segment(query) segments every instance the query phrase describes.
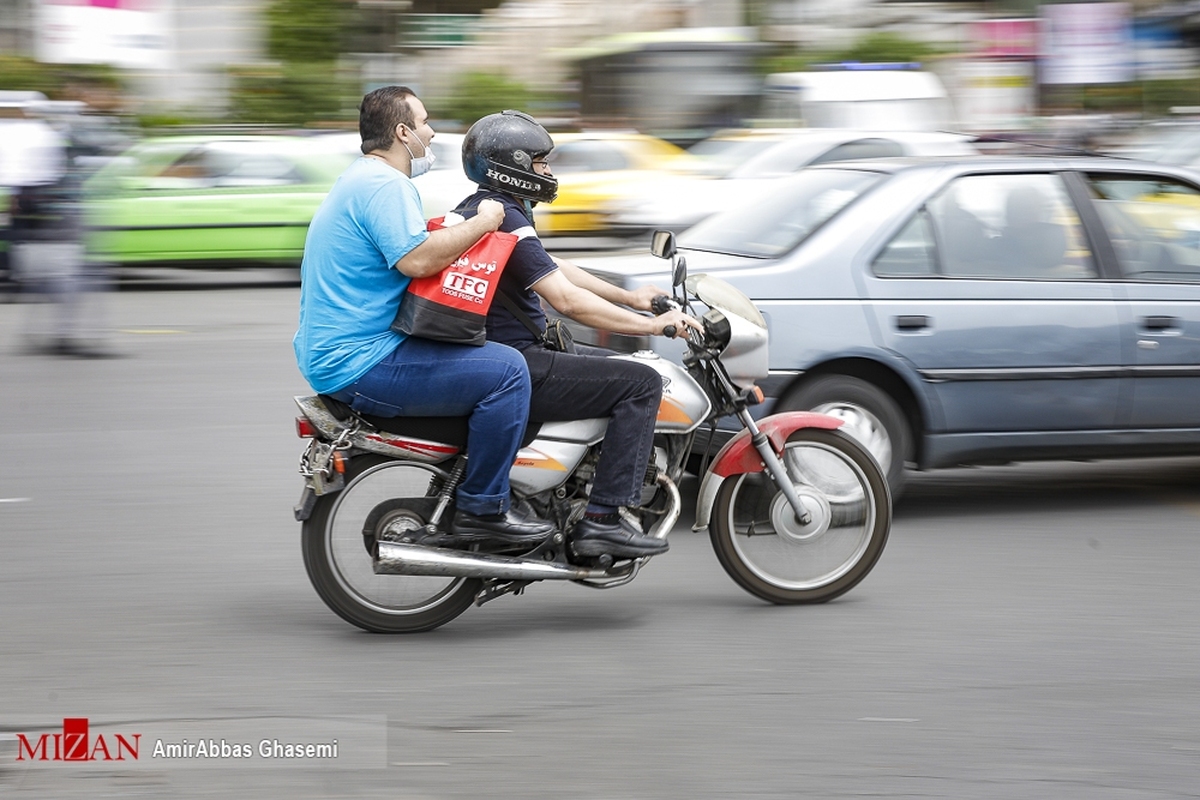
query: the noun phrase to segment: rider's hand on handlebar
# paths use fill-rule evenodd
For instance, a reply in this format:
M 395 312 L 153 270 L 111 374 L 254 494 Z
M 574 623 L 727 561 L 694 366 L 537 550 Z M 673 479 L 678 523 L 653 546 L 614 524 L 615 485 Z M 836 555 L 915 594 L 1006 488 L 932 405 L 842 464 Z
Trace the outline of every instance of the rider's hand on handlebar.
M 668 294 L 656 286 L 650 285 L 639 287 L 629 292 L 632 296 L 630 300 L 627 304 L 631 308 L 642 311 L 648 311 L 659 313 L 652 305 L 654 299 Z
M 680 308 L 680 304 L 671 297 L 666 295 L 660 295 L 653 298 L 650 305 L 650 311 L 656 315 L 664 313 L 670 310 Z
M 675 338 L 686 338 L 688 334 L 688 328 L 703 332 L 703 327 L 701 323 L 679 309 L 672 309 L 653 318 L 654 333 Z

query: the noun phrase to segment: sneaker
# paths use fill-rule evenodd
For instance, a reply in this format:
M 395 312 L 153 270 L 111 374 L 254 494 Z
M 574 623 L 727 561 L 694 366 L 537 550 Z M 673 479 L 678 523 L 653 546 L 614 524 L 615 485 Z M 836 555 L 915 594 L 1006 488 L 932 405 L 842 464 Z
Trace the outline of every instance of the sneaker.
M 619 518 L 614 522 L 603 522 L 584 517 L 575 527 L 570 538 L 571 548 L 575 555 L 583 557 L 593 557 L 607 555 L 624 558 L 636 558 L 664 554 L 669 548 L 668 542 L 664 539 L 649 536 L 637 530 L 631 523 Z

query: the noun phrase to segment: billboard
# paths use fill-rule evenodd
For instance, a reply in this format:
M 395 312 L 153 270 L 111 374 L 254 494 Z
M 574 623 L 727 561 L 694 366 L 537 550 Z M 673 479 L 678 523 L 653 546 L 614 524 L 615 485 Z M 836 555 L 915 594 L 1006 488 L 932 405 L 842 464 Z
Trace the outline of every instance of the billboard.
M 123 68 L 166 69 L 171 67 L 170 0 L 34 0 L 35 57 L 43 63 L 84 63 L 107 64 Z
M 1042 82 L 1046 84 L 1098 84 L 1127 82 L 1134 79 L 1135 51 L 1129 3 L 1067 3 L 1042 6 Z

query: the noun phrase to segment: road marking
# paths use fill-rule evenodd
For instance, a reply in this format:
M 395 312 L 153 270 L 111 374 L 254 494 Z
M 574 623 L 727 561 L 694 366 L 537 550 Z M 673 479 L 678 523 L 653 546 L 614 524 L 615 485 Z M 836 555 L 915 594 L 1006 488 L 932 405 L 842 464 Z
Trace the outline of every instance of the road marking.
M 141 335 L 160 335 L 185 334 L 189 331 L 169 329 L 120 329 L 118 333 Z
M 874 722 L 895 722 L 908 723 L 919 722 L 920 718 L 894 718 L 872 717 L 866 717 L 857 719 L 857 721 Z
M 485 733 L 489 734 L 494 733 L 512 733 L 512 730 L 498 729 L 457 729 L 455 733 Z
M 0 498 L 0 503 L 16 503 L 29 502 L 33 498 L 25 497 L 15 497 L 13 498 Z

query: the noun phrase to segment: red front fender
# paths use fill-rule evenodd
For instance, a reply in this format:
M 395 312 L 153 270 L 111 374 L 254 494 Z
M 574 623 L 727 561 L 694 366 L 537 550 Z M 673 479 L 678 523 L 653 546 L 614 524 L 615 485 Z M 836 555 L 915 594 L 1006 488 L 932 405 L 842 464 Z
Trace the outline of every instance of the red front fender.
M 757 421 L 760 431 L 766 435 L 776 453 L 782 454 L 787 438 L 798 429 L 805 428 L 835 429 L 843 425 L 843 420 L 823 414 L 801 411 L 777 413 Z M 749 431 L 744 429 L 728 441 L 715 457 L 710 472 L 722 478 L 740 474 L 759 472 L 764 469 L 761 457 L 752 444 Z

